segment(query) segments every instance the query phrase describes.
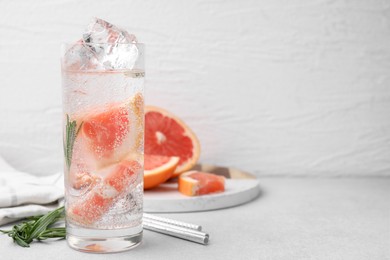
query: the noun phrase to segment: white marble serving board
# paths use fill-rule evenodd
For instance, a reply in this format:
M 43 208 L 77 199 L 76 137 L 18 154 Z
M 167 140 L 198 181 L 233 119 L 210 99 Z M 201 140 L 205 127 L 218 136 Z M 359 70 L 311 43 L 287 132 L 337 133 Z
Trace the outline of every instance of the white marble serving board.
M 250 201 L 256 198 L 260 193 L 259 183 L 257 179 L 227 179 L 224 192 L 212 194 L 193 197 L 185 196 L 178 191 L 177 184 L 176 182 L 165 183 L 152 190 L 145 191 L 144 196 L 144 211 L 150 213 L 186 212 L 203 211 L 225 208 L 239 205 Z

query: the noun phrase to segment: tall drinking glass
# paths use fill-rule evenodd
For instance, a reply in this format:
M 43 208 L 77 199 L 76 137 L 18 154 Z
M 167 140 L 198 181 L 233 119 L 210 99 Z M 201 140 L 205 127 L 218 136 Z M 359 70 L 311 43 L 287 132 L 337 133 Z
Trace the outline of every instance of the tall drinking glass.
M 127 250 L 139 244 L 142 239 L 143 189 L 144 106 L 144 44 L 88 44 L 88 48 L 114 54 L 95 63 L 94 56 L 84 50 L 79 42 L 78 44 L 64 44 L 62 58 L 63 120 L 65 199 L 67 239 L 69 246 L 80 251 L 93 252 L 115 252 Z M 136 55 L 123 55 L 115 51 L 118 47 L 135 51 Z M 109 65 L 119 63 L 118 67 Z

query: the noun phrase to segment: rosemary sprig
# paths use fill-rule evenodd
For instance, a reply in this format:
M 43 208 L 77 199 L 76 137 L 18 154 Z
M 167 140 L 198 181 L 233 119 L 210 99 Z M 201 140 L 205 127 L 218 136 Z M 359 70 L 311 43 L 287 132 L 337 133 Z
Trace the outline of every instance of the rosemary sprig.
M 8 236 L 13 238 L 13 241 L 22 247 L 29 247 L 30 244 L 34 239 L 39 241 L 44 240 L 51 238 L 65 238 L 66 234 L 66 230 L 65 227 L 53 227 L 53 225 L 64 218 L 64 206 L 50 212 L 45 215 L 35 216 L 28 218 L 23 222 L 19 224 L 13 226 L 12 230 L 0 230 L 3 234 L 8 234 Z
M 77 123 L 75 120 L 71 121 L 69 115 L 67 114 L 66 116 L 67 118 L 64 141 L 63 145 L 65 158 L 66 166 L 69 171 L 72 159 L 73 148 L 75 140 L 80 130 L 83 123 L 82 121 L 76 131 Z

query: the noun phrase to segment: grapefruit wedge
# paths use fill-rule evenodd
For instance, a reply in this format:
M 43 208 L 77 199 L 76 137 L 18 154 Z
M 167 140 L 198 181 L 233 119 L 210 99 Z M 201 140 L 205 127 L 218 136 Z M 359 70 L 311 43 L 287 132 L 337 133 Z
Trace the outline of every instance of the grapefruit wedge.
M 189 196 L 195 196 L 218 192 L 223 192 L 225 189 L 225 177 L 209 173 L 194 171 L 190 171 L 180 175 L 179 180 L 179 191 L 183 194 Z
M 136 161 L 124 160 L 118 164 L 114 165 L 108 167 L 106 177 L 89 192 L 84 199 L 80 199 L 74 204 L 67 208 L 67 216 L 74 221 L 83 225 L 89 225 L 99 220 L 121 196 L 127 193 L 129 188 L 136 180 L 138 175 L 142 173 L 142 165 Z
M 177 167 L 171 178 L 179 176 L 182 173 L 189 170 L 194 166 L 198 159 L 200 154 L 200 145 L 196 136 L 186 124 L 173 114 L 161 108 L 152 106 L 145 106 L 145 154 L 150 155 L 156 155 L 172 157 L 180 157 L 179 162 Z
M 96 107 L 75 114 L 71 117 L 77 121 L 77 126 L 81 128 L 74 143 L 73 152 L 73 160 L 72 164 L 85 165 L 90 170 L 104 168 L 111 164 L 120 162 L 124 158 L 130 153 L 141 153 L 143 146 L 143 98 L 142 94 L 138 93 L 133 97 L 123 102 L 116 102 Z
M 144 155 L 144 189 L 149 189 L 153 188 L 166 181 L 171 177 L 175 170 L 179 162 L 180 158 L 178 157 L 173 157 L 153 155 Z

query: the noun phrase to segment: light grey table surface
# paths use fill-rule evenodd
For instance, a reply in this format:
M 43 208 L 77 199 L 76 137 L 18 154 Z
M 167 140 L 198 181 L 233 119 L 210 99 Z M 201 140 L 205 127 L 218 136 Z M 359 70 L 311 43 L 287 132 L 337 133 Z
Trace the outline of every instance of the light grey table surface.
M 14 245 L 6 235 L 0 235 L 0 260 L 29 259 L 145 259 L 276 259 L 377 259 L 383 260 L 390 259 L 390 178 L 359 178 L 353 179 L 339 178 L 260 178 L 262 195 L 254 201 L 237 207 L 220 210 L 204 212 L 175 214 L 163 214 L 167 217 L 200 224 L 210 233 L 210 244 L 205 246 L 144 230 L 144 242 L 138 247 L 128 252 L 99 255 L 78 252 L 68 248 L 65 240 L 41 243 L 33 243 L 30 248 L 22 248 Z

